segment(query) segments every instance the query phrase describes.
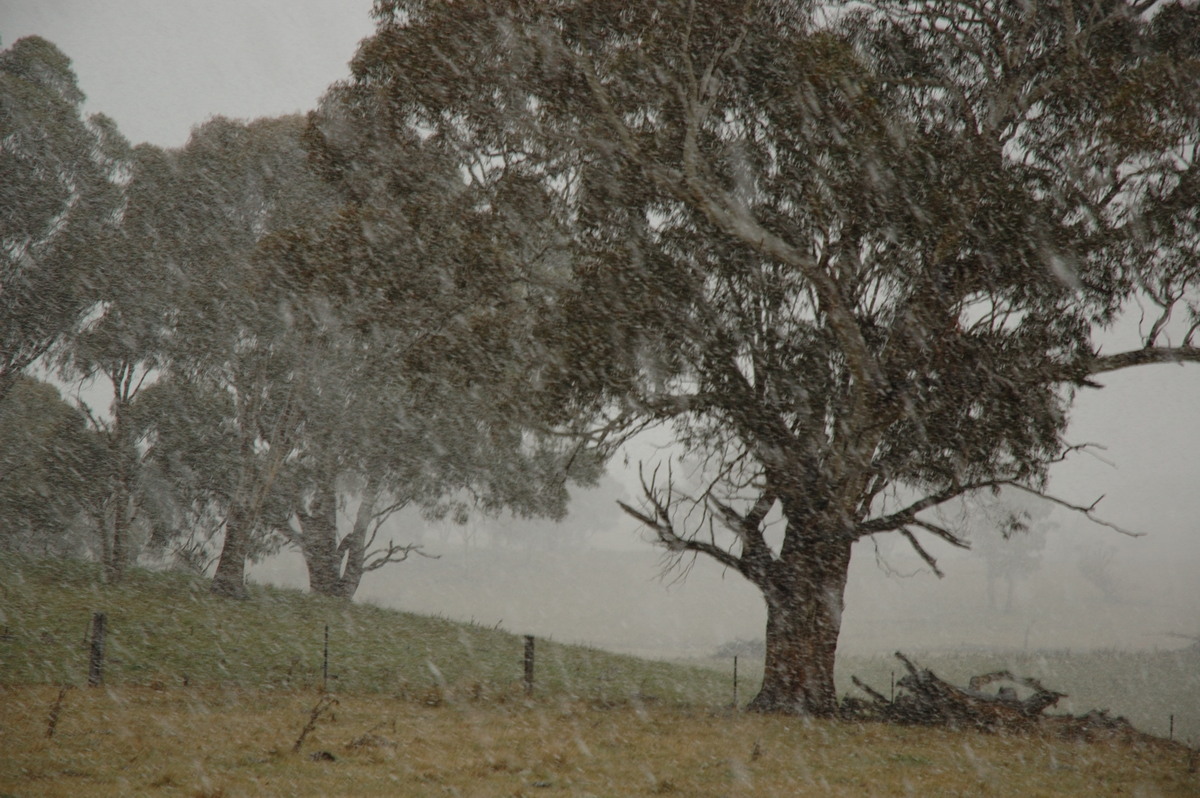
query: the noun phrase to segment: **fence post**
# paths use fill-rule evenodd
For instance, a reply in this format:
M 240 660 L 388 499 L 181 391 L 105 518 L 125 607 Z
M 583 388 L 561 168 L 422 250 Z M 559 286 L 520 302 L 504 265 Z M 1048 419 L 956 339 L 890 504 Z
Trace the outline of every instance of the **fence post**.
M 735 711 L 738 707 L 738 656 L 734 654 L 733 661 L 733 700 L 732 704 Z
M 322 672 L 323 676 L 322 687 L 322 692 L 327 692 L 328 676 L 329 646 L 329 626 L 325 623 L 324 630 L 323 668 Z
M 526 695 L 532 695 L 534 688 L 534 636 L 527 634 L 524 638 L 524 675 L 523 684 Z
M 90 654 L 89 659 L 88 685 L 92 687 L 98 686 L 103 683 L 103 666 L 106 623 L 106 615 L 102 612 L 94 612 L 92 617 Z

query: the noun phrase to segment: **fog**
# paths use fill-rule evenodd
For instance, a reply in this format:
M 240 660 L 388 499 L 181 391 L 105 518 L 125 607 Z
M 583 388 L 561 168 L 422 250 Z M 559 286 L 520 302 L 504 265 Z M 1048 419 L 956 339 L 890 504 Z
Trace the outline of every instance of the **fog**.
M 1194 642 L 1200 610 L 1200 469 L 1194 449 L 1200 438 L 1200 370 L 1177 366 L 1157 366 L 1106 376 L 1104 389 L 1083 390 L 1076 401 L 1069 440 L 1097 446 L 1053 468 L 1050 493 L 1082 506 L 1098 502 L 1095 517 L 1125 531 L 1098 524 L 1076 511 L 1050 505 L 1028 535 L 992 544 L 1002 552 L 1026 553 L 1031 564 L 1008 579 L 996 577 L 989 596 L 987 551 L 931 546 L 945 575 L 938 578 L 897 534 L 859 542 L 854 553 L 839 648 L 845 654 L 886 654 L 899 649 L 979 649 L 1160 650 L 1181 648 Z M 631 447 L 631 463 L 610 465 L 611 485 L 586 497 L 585 520 L 577 512 L 559 525 L 508 517 L 463 525 L 430 522 L 413 511 L 388 525 L 398 541 L 421 543 L 437 559 L 417 557 L 367 576 L 356 598 L 381 605 L 646 656 L 666 658 L 710 657 L 724 644 L 762 639 L 767 610 L 757 590 L 739 575 L 701 557 L 672 566 L 637 523 L 619 510 L 617 500 L 636 504 L 640 492 L 636 461 L 664 456 L 649 444 Z M 253 568 L 252 578 L 303 589 L 307 580 L 301 556 L 286 552 Z M 965 520 L 987 527 L 977 513 Z
M 1007 583 L 989 590 L 985 558 L 978 552 L 932 549 L 946 574 L 940 580 L 896 537 L 859 543 L 850 575 L 841 650 L 866 653 L 919 648 L 1178 648 L 1200 629 L 1200 366 L 1155 366 L 1106 375 L 1103 390 L 1085 389 L 1078 395 L 1068 438 L 1074 443 L 1093 442 L 1104 448 L 1076 455 L 1052 471 L 1051 493 L 1085 506 L 1102 497 L 1096 514 L 1140 537 L 1126 535 L 1060 508 L 1046 518 L 1045 545 L 1031 554 L 1032 565 Z M 685 574 L 664 571 L 661 555 L 614 503 L 619 497 L 637 503 L 636 460 L 655 454 L 651 448 L 632 449 L 629 466 L 618 463 L 609 472 L 618 486 L 604 502 L 611 511 L 548 534 L 544 524 L 504 519 L 513 532 L 500 544 L 484 529 L 432 523 L 415 513 L 397 518 L 390 529 L 398 542 L 417 542 L 438 559 L 418 557 L 367 575 L 357 599 L 421 613 L 437 614 L 513 631 L 660 657 L 707 656 L 729 641 L 762 638 L 765 610 L 756 590 L 737 575 L 701 560 Z M 0 36 L 5 47 L 28 33 L 45 36 L 72 58 L 91 111 L 109 114 L 131 140 L 179 147 L 192 127 L 219 113 L 241 119 L 310 109 L 329 83 L 343 77 L 357 41 L 370 33 L 369 0 L 170 3 L 157 0 L 7 0 L 0 9 Z M 251 578 L 303 588 L 306 576 L 299 555 L 284 553 L 254 567 Z M 537 526 L 539 532 L 523 542 L 522 526 Z

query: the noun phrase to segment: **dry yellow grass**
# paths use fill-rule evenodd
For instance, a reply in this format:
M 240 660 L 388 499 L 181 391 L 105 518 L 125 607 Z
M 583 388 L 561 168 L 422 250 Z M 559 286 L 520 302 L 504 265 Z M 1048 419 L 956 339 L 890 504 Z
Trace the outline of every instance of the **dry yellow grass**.
M 1161 746 L 1136 747 L 868 725 L 818 722 L 635 704 L 601 706 L 546 699 L 527 702 L 520 695 L 444 698 L 431 694 L 402 697 L 341 696 L 331 712 L 321 716 L 298 754 L 291 750 L 319 697 L 315 693 L 142 688 L 76 689 L 67 692 L 52 739 L 45 734 L 58 689 L 43 687 L 0 688 L 0 795 L 25 796 L 376 796 L 620 796 L 673 794 L 683 796 L 1078 796 L 1111 795 L 1179 796 L 1200 794 L 1200 775 L 1189 773 L 1182 752 Z

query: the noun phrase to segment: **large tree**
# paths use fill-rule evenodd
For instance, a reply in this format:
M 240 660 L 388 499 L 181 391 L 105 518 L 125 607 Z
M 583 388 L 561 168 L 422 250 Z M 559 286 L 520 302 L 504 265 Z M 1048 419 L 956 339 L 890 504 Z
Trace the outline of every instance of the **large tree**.
M 119 222 L 92 241 L 92 256 L 103 265 L 92 277 L 92 293 L 96 303 L 82 325 L 64 337 L 58 349 L 61 376 L 81 387 L 98 388 L 110 398 L 106 407 L 92 407 L 81 399 L 77 400 L 105 444 L 108 464 L 102 505 L 95 510 L 105 542 L 102 550 L 105 575 L 111 581 L 119 580 L 127 567 L 135 561 L 147 536 L 134 533 L 159 523 L 146 512 L 164 495 L 161 486 L 149 493 L 154 471 L 147 467 L 146 425 L 150 420 L 138 405 L 147 387 L 153 384 L 168 359 L 166 349 L 177 307 L 178 274 L 169 267 L 173 259 L 168 243 L 177 190 L 171 154 L 144 144 L 132 149 L 123 144 L 118 151 L 129 172 Z
M 302 117 L 282 117 L 242 123 L 218 117 L 195 129 L 186 145 L 173 158 L 173 187 L 163 196 L 173 204 L 159 233 L 164 239 L 161 254 L 175 282 L 171 328 L 164 347 L 167 377 L 219 424 L 200 435 L 189 433 L 183 441 L 225 440 L 224 469 L 208 476 L 209 496 L 223 511 L 223 535 L 211 590 L 218 595 L 243 597 L 246 560 L 260 550 L 279 522 L 274 521 L 283 479 L 302 431 L 305 373 L 321 366 L 307 361 L 276 281 L 254 255 L 257 245 L 273 231 L 319 224 L 329 210 L 328 193 L 307 168 L 301 143 Z M 215 462 L 202 455 L 199 462 Z
M 684 491 L 665 468 L 648 470 L 644 505 L 630 508 L 673 553 L 709 555 L 761 589 L 767 606 L 765 675 L 753 709 L 830 715 L 836 711 L 833 668 L 852 546 L 863 537 L 895 531 L 933 562 L 919 535 L 962 544 L 930 511 L 967 493 L 1007 485 L 1040 492 L 1049 468 L 1071 449 L 1064 438 L 1073 392 L 1113 370 L 1142 364 L 1197 360 L 1198 55 L 1198 9 L 1188 4 L 1083 0 L 1044 3 L 895 1 L 813 4 L 783 0 L 691 2 L 433 2 L 377 0 L 378 32 L 361 46 L 331 137 L 355 131 L 373 143 L 342 164 L 364 197 L 406 177 L 404 154 L 419 140 L 486 184 L 523 186 L 516 196 L 491 195 L 489 209 L 557 230 L 574 277 L 541 306 L 546 357 L 533 382 L 564 422 L 587 420 L 597 440 L 611 441 L 650 423 L 669 423 L 677 444 L 706 468 L 699 488 Z M 1101 354 L 1097 337 L 1135 298 L 1153 309 L 1140 348 Z M 469 240 L 457 252 L 486 253 Z M 778 516 L 780 540 L 767 533 Z
M 0 54 L 0 399 L 24 370 L 45 354 L 95 302 L 94 282 L 103 264 L 94 251 L 97 240 L 116 224 L 122 201 L 123 164 L 119 158 L 124 142 L 109 119 L 99 115 L 86 120 L 82 116 L 83 95 L 67 57 L 50 41 L 34 36 L 20 39 Z
M 289 318 L 308 358 L 322 367 L 303 370 L 301 411 L 304 432 L 292 474 L 297 498 L 294 522 L 282 531 L 304 554 L 313 591 L 350 598 L 366 572 L 404 558 L 417 547 L 400 543 L 375 544 L 382 522 L 405 505 L 418 506 L 428 515 L 512 512 L 522 516 L 562 516 L 569 481 L 588 483 L 596 477 L 597 459 L 579 454 L 576 441 L 536 432 L 530 406 L 519 399 L 531 360 L 530 288 L 509 265 L 515 261 L 530 269 L 553 267 L 527 255 L 543 243 L 534 228 L 519 231 L 486 203 L 494 188 L 463 179 L 455 164 L 413 136 L 400 146 L 402 156 L 387 180 L 379 180 L 357 164 L 369 162 L 378 131 L 346 127 L 344 115 L 356 105 L 353 89 L 334 88 L 311 119 L 307 136 L 313 162 L 342 199 L 342 210 L 323 227 L 284 231 L 264 241 L 259 253 L 287 294 Z

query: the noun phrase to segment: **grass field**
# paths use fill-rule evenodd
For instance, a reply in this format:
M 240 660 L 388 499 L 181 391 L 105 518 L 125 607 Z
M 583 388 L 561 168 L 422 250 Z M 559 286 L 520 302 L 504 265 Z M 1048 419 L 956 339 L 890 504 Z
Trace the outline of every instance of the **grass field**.
M 1175 745 L 1070 742 L 1049 736 L 1023 737 L 755 716 L 730 710 L 730 674 L 713 668 L 654 662 L 538 640 L 536 690 L 531 698 L 521 689 L 523 639 L 503 631 L 312 597 L 291 591 L 256 588 L 245 603 L 212 599 L 201 579 L 136 571 L 121 586 L 105 587 L 86 563 L 0 562 L 0 796 L 480 795 L 663 795 L 992 795 L 997 796 L 1200 795 L 1200 779 L 1188 752 Z M 109 629 L 104 688 L 87 688 L 85 635 L 93 611 L 106 612 Z M 888 663 L 882 660 L 840 669 L 886 687 Z M 975 661 L 944 659 L 948 679 L 973 671 Z M 329 693 L 321 692 L 325 625 L 330 634 Z M 742 676 L 743 701 L 756 686 Z M 313 712 L 327 696 L 337 701 Z
M 432 702 L 388 696 L 341 696 L 293 751 L 319 697 L 312 692 L 185 688 L 73 689 L 65 695 L 53 738 L 47 739 L 48 714 L 58 695 L 53 687 L 22 687 L 0 691 L 0 794 L 27 796 L 355 796 L 635 796 L 639 795 L 724 796 L 1186 796 L 1200 793 L 1200 781 L 1179 749 L 1099 743 L 1085 745 L 1046 737 L 1035 738 L 768 717 L 632 701 L 615 704 L 551 698 L 496 697 Z

